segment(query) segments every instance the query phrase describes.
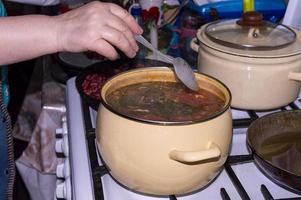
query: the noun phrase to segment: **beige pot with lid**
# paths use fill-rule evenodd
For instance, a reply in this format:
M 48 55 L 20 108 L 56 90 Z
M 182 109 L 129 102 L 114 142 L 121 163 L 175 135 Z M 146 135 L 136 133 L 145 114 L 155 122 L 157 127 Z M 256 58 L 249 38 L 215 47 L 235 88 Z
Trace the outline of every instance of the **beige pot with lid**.
M 217 176 L 228 156 L 232 135 L 232 119 L 230 109 L 231 96 L 229 90 L 219 81 L 206 75 L 196 74 L 197 79 L 201 87 L 210 91 L 216 94 L 225 101 L 225 103 L 222 110 L 209 118 L 201 121 L 187 122 L 160 122 L 135 119 L 117 112 L 106 103 L 106 95 L 112 91 L 120 87 L 140 82 L 153 81 L 177 81 L 173 71 L 169 68 L 161 67 L 156 67 L 152 68 L 143 68 L 121 73 L 105 83 L 101 90 L 102 103 L 99 108 L 97 116 L 97 124 L 96 131 L 98 148 L 104 162 L 112 176 L 123 185 L 135 191 L 155 195 L 160 195 L 183 194 L 202 188 Z
M 191 48 L 198 53 L 198 70 L 203 73 L 210 75 L 224 82 L 229 88 L 233 97 L 231 106 L 239 109 L 266 110 L 278 108 L 286 105 L 292 102 L 298 97 L 301 81 L 301 36 L 300 32 L 280 24 L 276 25 L 268 22 L 262 21 L 262 16 L 255 16 L 255 24 L 252 17 L 251 24 L 248 24 L 248 17 L 244 16 L 243 20 L 225 20 L 213 22 L 205 25 L 198 30 L 197 37 L 192 40 L 191 44 Z

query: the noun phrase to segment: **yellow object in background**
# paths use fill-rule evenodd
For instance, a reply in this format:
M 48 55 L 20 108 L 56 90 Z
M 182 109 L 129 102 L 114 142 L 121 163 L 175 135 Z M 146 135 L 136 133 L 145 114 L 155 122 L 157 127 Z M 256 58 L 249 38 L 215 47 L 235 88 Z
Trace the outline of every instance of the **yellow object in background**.
M 243 9 L 244 12 L 253 11 L 255 10 L 255 4 L 254 0 L 243 0 L 244 2 L 244 11 Z

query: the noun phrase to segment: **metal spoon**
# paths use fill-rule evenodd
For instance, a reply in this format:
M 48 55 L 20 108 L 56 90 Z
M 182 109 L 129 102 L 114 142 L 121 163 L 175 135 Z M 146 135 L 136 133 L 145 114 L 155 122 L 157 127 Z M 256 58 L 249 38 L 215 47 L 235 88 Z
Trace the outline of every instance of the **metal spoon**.
M 135 35 L 136 41 L 137 41 L 149 49 L 155 54 L 163 61 L 170 63 L 174 66 L 175 72 L 177 76 L 182 82 L 182 83 L 190 89 L 194 91 L 198 91 L 199 90 L 199 86 L 196 79 L 195 75 L 192 69 L 188 63 L 183 59 L 179 57 L 175 58 L 162 53 L 158 50 L 153 47 L 151 43 L 146 40 L 142 35 Z

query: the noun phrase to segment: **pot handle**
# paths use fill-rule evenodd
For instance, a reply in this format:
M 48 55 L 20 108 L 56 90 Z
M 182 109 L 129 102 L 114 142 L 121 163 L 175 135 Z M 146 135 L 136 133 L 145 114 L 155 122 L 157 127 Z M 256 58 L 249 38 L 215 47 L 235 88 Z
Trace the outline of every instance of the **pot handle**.
M 290 72 L 288 76 L 288 79 L 297 81 L 301 81 L 301 73 L 295 72 Z
M 221 155 L 221 151 L 219 147 L 215 144 L 210 142 L 207 149 L 196 151 L 185 151 L 173 150 L 169 153 L 169 157 L 173 160 L 186 163 L 190 163 L 208 160 L 210 159 L 219 158 Z
M 193 50 L 196 52 L 198 52 L 199 46 L 197 43 L 197 38 L 196 37 L 192 39 L 190 43 L 190 46 L 192 49 Z

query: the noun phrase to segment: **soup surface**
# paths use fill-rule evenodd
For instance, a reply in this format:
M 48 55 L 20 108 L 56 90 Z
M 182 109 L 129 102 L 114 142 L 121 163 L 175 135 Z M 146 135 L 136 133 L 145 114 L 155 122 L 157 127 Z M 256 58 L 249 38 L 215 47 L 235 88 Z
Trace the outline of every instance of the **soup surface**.
M 155 121 L 174 122 L 180 122 L 200 120 L 208 118 L 221 110 L 224 106 L 225 102 L 216 95 L 206 90 L 200 89 L 197 93 L 188 89 L 181 83 L 169 82 L 144 82 L 122 87 L 110 93 L 106 96 L 107 103 L 116 111 L 125 115 L 139 119 Z

